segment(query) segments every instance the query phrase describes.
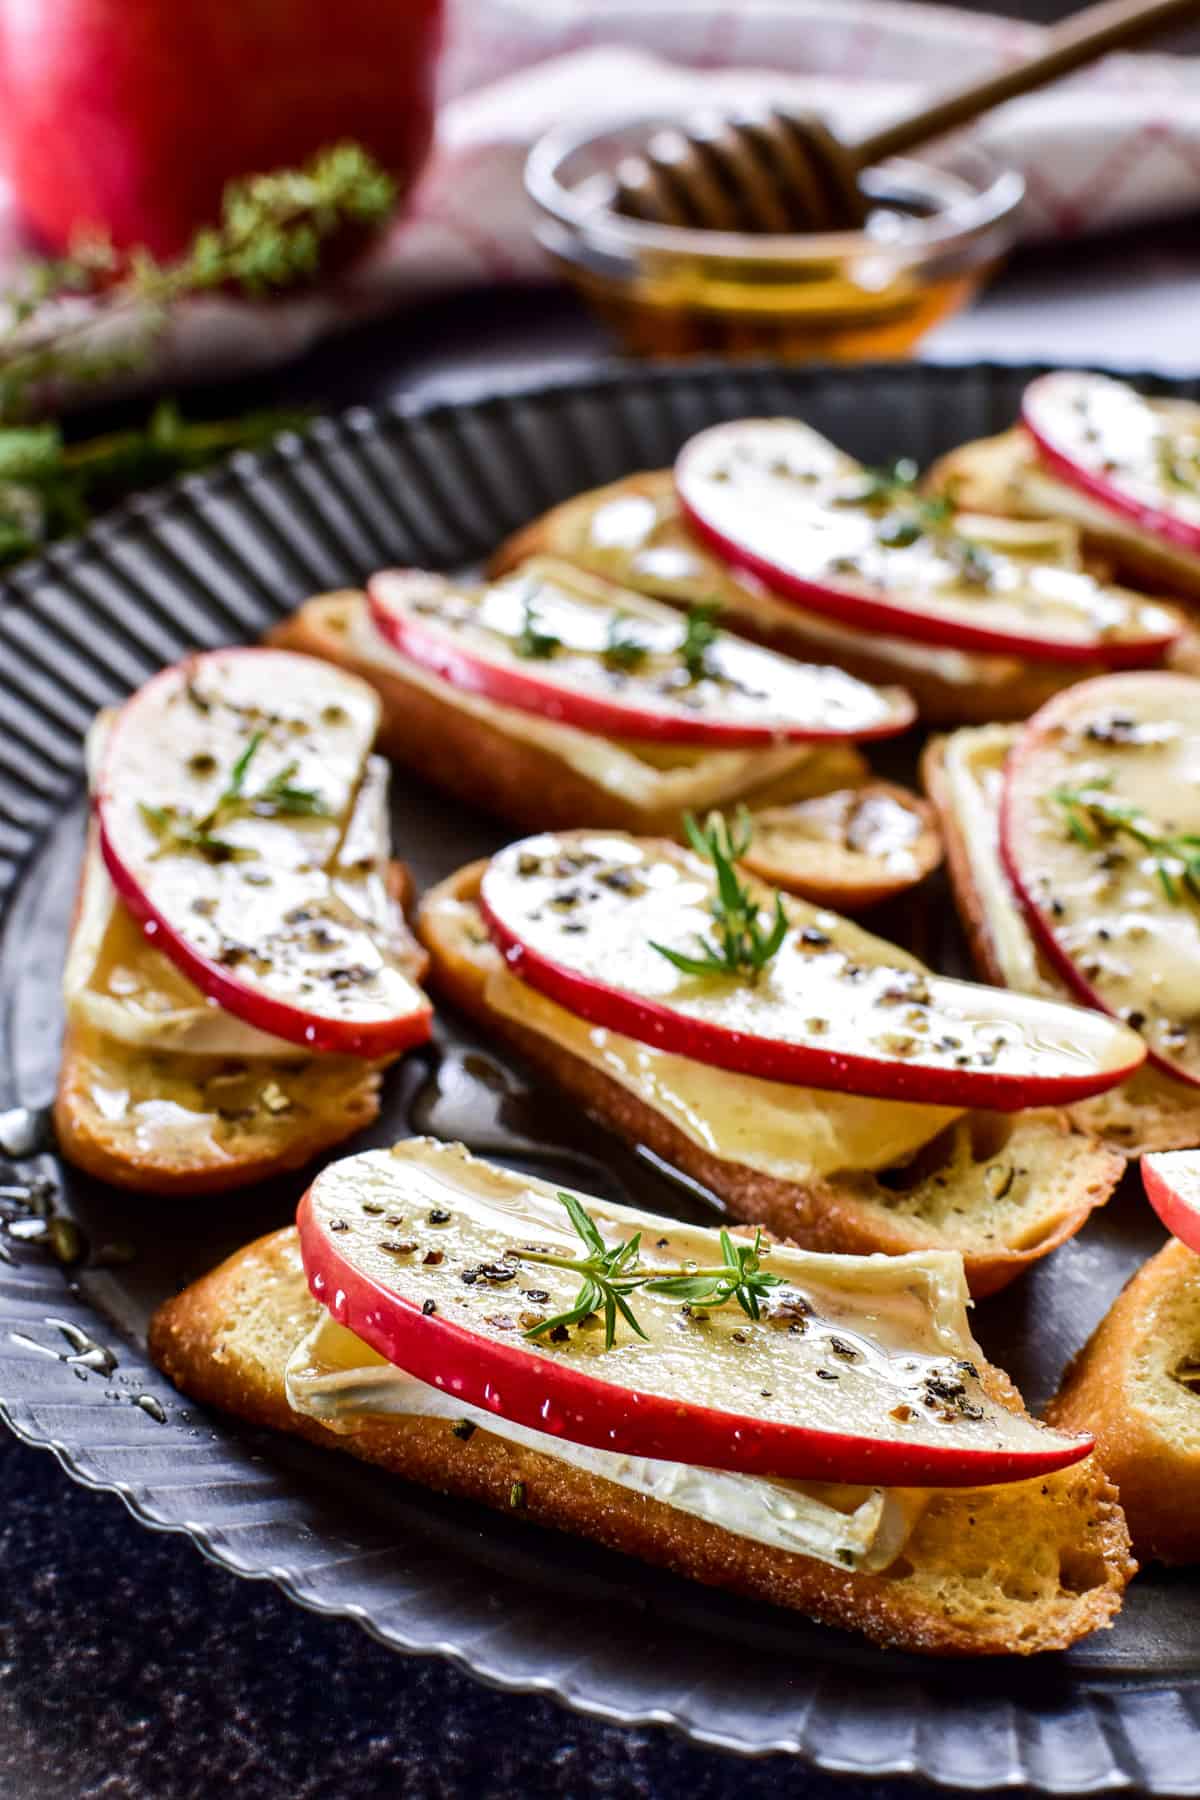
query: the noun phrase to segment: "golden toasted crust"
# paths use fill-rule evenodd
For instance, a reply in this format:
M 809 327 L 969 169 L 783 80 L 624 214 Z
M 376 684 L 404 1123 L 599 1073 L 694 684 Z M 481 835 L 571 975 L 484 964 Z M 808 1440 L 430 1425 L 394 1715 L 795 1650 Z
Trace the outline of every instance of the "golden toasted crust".
M 139 1050 L 71 1023 L 66 1033 L 54 1106 L 54 1123 L 59 1146 L 68 1161 L 107 1183 L 134 1191 L 178 1195 L 215 1193 L 244 1187 L 301 1167 L 372 1122 L 378 1116 L 381 1075 L 389 1062 L 337 1056 L 313 1057 L 304 1062 L 264 1062 Z M 423 980 L 429 959 L 407 931 L 401 961 L 413 979 Z M 393 863 L 388 874 L 392 895 L 403 907 L 412 901 L 411 881 L 404 865 Z
M 615 1080 L 538 1033 L 490 1009 L 486 995 L 487 976 L 496 956 L 476 915 L 474 929 L 465 928 L 485 864 L 477 862 L 428 892 L 418 913 L 418 929 L 431 955 L 430 981 L 437 992 L 515 1049 L 525 1061 L 628 1142 L 649 1148 L 717 1194 L 737 1220 L 761 1224 L 779 1236 L 821 1251 L 898 1253 L 933 1246 L 961 1251 L 971 1289 L 977 1297 L 996 1291 L 1078 1231 L 1092 1210 L 1110 1196 L 1123 1169 L 1122 1157 L 1072 1129 L 1063 1114 L 1037 1110 L 1012 1117 L 972 1112 L 942 1133 L 907 1166 L 878 1175 L 852 1170 L 800 1186 L 715 1157 Z
M 1094 1134 L 1129 1159 L 1155 1151 L 1192 1148 L 1200 1144 L 1200 1091 L 1147 1063 L 1125 1083 L 1067 1109 L 1078 1129 Z M 921 764 L 922 779 L 940 820 L 951 887 L 973 960 L 981 978 L 997 986 L 1006 986 L 1004 968 L 997 952 L 985 904 L 974 879 L 963 824 L 953 804 L 945 773 L 945 739 L 933 739 L 926 745 Z M 1047 966 L 1045 978 L 1059 985 Z
M 941 862 L 942 846 L 932 805 L 895 783 L 876 781 L 783 807 L 755 808 L 754 835 L 742 862 L 767 883 L 843 913 L 856 913 L 895 897 L 923 881 Z M 889 802 L 903 808 L 919 822 L 918 835 L 905 847 L 902 863 L 871 849 L 869 838 L 856 848 L 855 823 L 869 818 L 870 809 Z M 830 822 L 830 835 L 822 835 L 815 827 L 810 837 L 795 829 L 805 820 Z
M 861 1631 L 879 1644 L 936 1654 L 977 1655 L 1059 1649 L 1112 1622 L 1134 1568 L 1116 1495 L 1094 1458 L 1047 1479 L 979 1490 L 943 1491 L 932 1498 L 900 1560 L 885 1574 L 859 1574 L 754 1543 L 543 1454 L 507 1443 L 481 1428 L 461 1439 L 447 1420 L 365 1417 L 345 1436 L 290 1411 L 284 1383 L 285 1359 L 319 1313 L 306 1288 L 295 1231 L 286 1229 L 251 1245 L 160 1308 L 151 1323 L 150 1348 L 156 1362 L 180 1388 L 197 1400 L 359 1457 L 412 1481 L 509 1512 L 540 1525 L 573 1532 L 699 1581 L 765 1602 L 796 1608 L 825 1623 Z M 999 1393 L 1013 1392 L 998 1372 L 993 1379 Z
M 509 735 L 496 723 L 445 704 L 425 688 L 404 680 L 395 670 L 353 656 L 346 639 L 346 610 L 362 596 L 348 592 L 315 597 L 271 631 L 269 643 L 331 662 L 369 682 L 382 699 L 383 714 L 378 746 L 386 755 L 419 770 L 423 777 L 469 804 L 531 830 L 558 829 L 592 826 L 655 833 L 673 833 L 681 828 L 678 806 L 653 812 L 588 779 L 548 750 Z M 861 779 L 868 765 L 850 745 L 832 746 L 786 775 L 749 785 L 736 798 L 750 804 L 801 797 Z
M 1039 464 L 1033 441 L 1019 424 L 1003 433 L 960 446 L 932 464 L 924 484 L 934 492 L 952 491 L 959 503 L 969 510 L 1023 518 L 1067 516 L 1074 491 Z M 1114 516 L 1109 524 L 1090 517 L 1079 525 L 1085 550 L 1104 558 L 1121 580 L 1194 603 L 1200 602 L 1200 557 L 1155 538 Z M 1172 666 L 1191 669 L 1197 666 L 1196 638 L 1191 633 L 1169 658 Z
M 744 635 L 801 658 L 835 662 L 857 676 L 879 684 L 901 682 L 914 696 L 922 719 L 930 723 L 978 723 L 1027 718 L 1061 688 L 1077 680 L 1104 672 L 1099 665 L 1069 668 L 998 655 L 963 655 L 971 679 L 952 680 L 938 670 L 932 654 L 926 664 L 889 657 L 873 640 L 877 634 L 862 631 L 853 651 L 832 651 L 805 626 L 806 613 L 794 603 L 774 597 L 757 584 L 744 581 L 698 541 L 692 540 L 696 556 L 704 562 L 704 575 L 691 593 L 669 592 L 652 580 L 640 584 L 636 573 L 623 566 L 618 578 L 631 588 L 641 585 L 656 598 L 687 603 L 719 599 L 728 623 Z M 507 539 L 491 559 L 489 571 L 498 575 L 537 555 L 554 555 L 599 575 L 610 575 L 607 553 L 591 550 L 587 525 L 597 509 L 617 498 L 641 497 L 655 500 L 675 529 L 686 531 L 674 510 L 672 471 L 645 471 L 563 502 Z
M 1173 1239 L 1133 1277 L 1072 1364 L 1046 1416 L 1065 1429 L 1093 1431 L 1104 1464 L 1118 1487 L 1138 1554 L 1168 1562 L 1200 1561 L 1200 1257 Z M 1181 1366 L 1191 1368 L 1191 1386 L 1175 1378 Z

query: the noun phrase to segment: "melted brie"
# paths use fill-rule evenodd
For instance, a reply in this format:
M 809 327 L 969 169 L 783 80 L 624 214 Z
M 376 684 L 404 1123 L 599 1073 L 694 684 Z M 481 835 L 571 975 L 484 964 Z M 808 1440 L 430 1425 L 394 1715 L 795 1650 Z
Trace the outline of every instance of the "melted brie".
M 770 1479 L 621 1454 L 580 1445 L 505 1420 L 404 1374 L 324 1313 L 315 1328 L 296 1346 L 286 1370 L 287 1398 L 293 1410 L 339 1434 L 353 1434 L 369 1416 L 417 1417 L 466 1422 L 506 1441 L 541 1454 L 752 1541 L 840 1566 L 876 1572 L 889 1566 L 902 1551 L 928 1499 L 924 1490 L 866 1488 Z
M 667 809 L 700 809 L 717 805 L 790 772 L 817 765 L 821 757 L 838 754 L 787 745 L 739 751 L 672 748 L 666 755 L 649 744 L 634 747 L 464 691 L 415 663 L 389 644 L 373 624 L 365 597 L 358 594 L 348 603 L 346 644 L 355 661 L 390 672 L 456 710 L 497 727 L 507 736 L 551 755 L 604 790 L 649 813 Z
M 783 1181 L 802 1183 L 848 1170 L 873 1171 L 905 1162 L 960 1115 L 960 1110 L 864 1098 L 829 1090 L 817 1091 L 728 1072 L 655 1048 L 584 1021 L 511 975 L 488 940 L 476 906 L 441 895 L 427 903 L 438 916 L 439 926 L 454 933 L 461 952 L 487 969 L 486 1002 L 501 1016 L 547 1040 L 612 1079 L 646 1105 L 670 1120 L 689 1140 L 717 1158 Z

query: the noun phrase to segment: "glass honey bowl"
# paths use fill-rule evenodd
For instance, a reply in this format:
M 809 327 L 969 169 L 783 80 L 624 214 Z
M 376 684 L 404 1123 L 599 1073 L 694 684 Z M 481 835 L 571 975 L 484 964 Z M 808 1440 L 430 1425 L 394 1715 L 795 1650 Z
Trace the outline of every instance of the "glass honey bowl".
M 1000 171 L 966 150 L 939 167 L 898 158 L 862 172 L 861 186 L 870 206 L 863 230 L 805 234 L 727 231 L 651 223 L 614 210 L 618 168 L 676 120 L 645 115 L 615 122 L 552 131 L 535 145 L 526 164 L 526 189 L 538 210 L 537 237 L 556 264 L 630 353 L 651 358 L 705 354 L 843 361 L 904 356 L 932 327 L 967 304 L 1010 245 L 1025 186 L 1016 171 Z

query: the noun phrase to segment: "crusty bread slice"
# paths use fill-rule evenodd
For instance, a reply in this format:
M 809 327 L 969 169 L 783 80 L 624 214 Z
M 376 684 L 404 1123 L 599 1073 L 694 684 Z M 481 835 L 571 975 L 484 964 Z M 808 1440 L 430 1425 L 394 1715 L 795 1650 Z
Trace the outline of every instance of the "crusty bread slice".
M 137 1049 L 82 1025 L 68 1022 L 54 1107 L 55 1136 L 67 1161 L 104 1181 L 129 1190 L 175 1195 L 215 1193 L 247 1186 L 302 1166 L 372 1122 L 378 1114 L 383 1063 L 327 1054 L 296 1061 L 247 1060 Z M 415 980 L 424 979 L 428 958 L 405 928 L 398 947 L 401 964 Z M 391 864 L 389 887 L 401 908 L 411 903 L 411 884 L 405 867 Z
M 1078 1129 L 1093 1134 L 1130 1159 L 1151 1152 L 1200 1146 L 1200 1089 L 1179 1081 L 1148 1063 L 1125 1083 L 1067 1109 Z M 972 869 L 964 821 L 959 817 L 945 774 L 945 739 L 933 739 L 927 744 L 921 766 L 923 782 L 940 820 L 949 877 L 957 909 L 980 978 L 998 986 L 1006 985 L 1005 969 L 995 941 L 986 904 Z M 1073 997 L 1046 961 L 1039 957 L 1039 980 L 1048 991 L 1070 1001 Z
M 945 1129 L 904 1166 L 873 1174 L 853 1168 L 800 1185 L 718 1158 L 608 1074 L 569 1052 L 552 1039 L 496 1011 L 487 1000 L 488 977 L 501 966 L 475 904 L 484 867 L 482 861 L 456 873 L 423 897 L 417 928 L 431 955 L 430 981 L 438 993 L 517 1051 L 524 1061 L 628 1142 L 647 1147 L 718 1195 L 739 1221 L 761 1224 L 778 1236 L 820 1251 L 900 1253 L 933 1246 L 961 1251 L 973 1295 L 995 1292 L 1079 1230 L 1092 1210 L 1110 1197 L 1123 1169 L 1122 1157 L 1073 1129 L 1063 1114 L 1045 1109 L 1012 1116 L 971 1112 Z
M 269 643 L 335 663 L 371 683 L 384 706 L 378 748 L 465 802 L 525 828 L 536 830 L 594 826 L 660 834 L 677 833 L 686 803 L 670 797 L 671 782 L 660 783 L 664 797 L 654 806 L 641 805 L 628 793 L 599 783 L 543 745 L 503 729 L 508 708 L 493 706 L 483 713 L 447 703 L 438 696 L 435 683 L 406 681 L 394 662 L 374 663 L 359 655 L 348 640 L 353 609 L 366 605 L 361 593 L 348 591 L 314 597 L 270 632 Z M 817 747 L 780 773 L 776 752 L 756 756 L 746 755 L 744 773 L 719 803 L 778 804 L 861 782 L 868 772 L 866 761 L 850 744 Z
M 932 1497 L 900 1559 L 881 1575 L 838 1569 L 808 1557 L 758 1544 L 532 1449 L 516 1446 L 482 1428 L 458 1436 L 451 1420 L 365 1416 L 346 1434 L 291 1411 L 283 1379 L 289 1354 L 320 1313 L 306 1286 L 295 1230 L 287 1229 L 250 1245 L 160 1308 L 151 1323 L 150 1348 L 155 1361 L 186 1394 L 260 1425 L 290 1431 L 324 1447 L 340 1449 L 428 1487 L 512 1513 L 517 1495 L 522 1519 L 579 1535 L 712 1586 L 803 1611 L 821 1622 L 859 1631 L 881 1645 L 950 1656 L 1058 1650 L 1111 1623 L 1135 1569 L 1115 1492 L 1094 1457 L 1045 1479 L 975 1490 L 945 1490 Z M 1002 1373 L 984 1370 L 991 1391 L 1017 1408 L 1020 1400 Z
M 489 565 L 492 574 L 506 572 L 534 555 L 551 555 L 657 598 L 683 605 L 717 600 L 729 625 L 740 632 L 797 657 L 836 663 L 872 683 L 903 683 L 916 700 L 923 721 L 939 724 L 1025 719 L 1063 686 L 1104 672 L 1099 665 L 1071 666 L 1032 663 L 1028 658 L 941 650 L 838 624 L 775 596 L 751 577 L 741 577 L 693 535 L 679 514 L 670 469 L 640 473 L 561 503 L 502 543 Z M 647 502 L 656 510 L 656 522 L 648 535 L 661 557 L 641 561 L 625 546 L 596 543 L 591 522 L 602 509 L 620 501 Z M 662 573 L 667 550 L 674 553 L 669 578 Z M 686 574 L 674 572 L 681 553 Z
M 1030 435 L 1019 424 L 1001 434 L 962 445 L 932 464 L 925 481 L 930 491 L 952 494 L 968 510 L 1022 518 L 1066 518 L 1079 526 L 1085 550 L 1104 558 L 1122 580 L 1195 603 L 1200 603 L 1200 557 L 1151 533 L 1109 511 L 1059 479 L 1040 462 Z M 1196 641 L 1191 636 L 1172 653 L 1172 666 L 1194 669 L 1198 664 Z
M 1069 1369 L 1047 1415 L 1054 1425 L 1095 1433 L 1100 1458 L 1117 1484 L 1138 1555 L 1168 1562 L 1200 1561 L 1200 1256 L 1173 1239 L 1131 1279 Z
M 755 807 L 753 837 L 742 862 L 763 881 L 843 913 L 855 913 L 895 897 L 924 880 L 942 860 L 942 847 L 933 807 L 897 784 L 878 781 L 781 806 Z M 902 821 L 912 836 L 901 836 L 896 828 Z

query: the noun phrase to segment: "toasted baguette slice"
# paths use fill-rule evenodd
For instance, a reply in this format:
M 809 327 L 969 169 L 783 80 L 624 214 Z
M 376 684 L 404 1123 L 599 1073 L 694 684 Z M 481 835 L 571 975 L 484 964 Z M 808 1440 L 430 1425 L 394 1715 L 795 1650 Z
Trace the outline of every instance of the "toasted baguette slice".
M 761 880 L 843 913 L 855 913 L 895 897 L 924 880 L 942 860 L 942 846 L 933 808 L 906 789 L 888 782 L 873 782 L 781 806 L 755 809 L 752 843 L 741 860 Z
M 803 1181 L 786 1180 L 716 1156 L 659 1110 L 551 1037 L 503 1014 L 488 1002 L 489 979 L 503 966 L 484 929 L 476 903 L 484 862 L 463 869 L 424 896 L 417 928 L 431 955 L 430 981 L 435 990 L 492 1034 L 504 1039 L 533 1068 L 629 1143 L 648 1148 L 716 1193 L 737 1220 L 761 1224 L 778 1236 L 820 1251 L 900 1253 L 933 1246 L 961 1251 L 973 1295 L 995 1292 L 1079 1230 L 1091 1211 L 1109 1197 L 1124 1167 L 1120 1156 L 1074 1130 L 1061 1112 L 1040 1110 L 1014 1116 L 968 1113 L 934 1135 L 906 1164 L 874 1173 L 852 1168 Z
M 869 772 L 864 757 L 849 745 L 706 753 L 703 757 L 656 753 L 653 747 L 611 743 L 454 689 L 452 685 L 409 663 L 380 639 L 374 657 L 362 653 L 372 634 L 363 593 L 347 591 L 313 598 L 269 633 L 269 643 L 335 663 L 371 683 L 384 705 L 378 748 L 459 799 L 522 827 L 537 830 L 595 825 L 660 835 L 678 832 L 685 809 L 734 804 L 780 804 L 860 783 Z
M 337 1433 L 289 1408 L 283 1375 L 290 1352 L 320 1314 L 304 1279 L 296 1232 L 289 1228 L 250 1245 L 160 1308 L 151 1323 L 150 1348 L 155 1362 L 186 1394 L 257 1424 L 295 1433 L 326 1448 L 340 1449 L 414 1482 L 511 1513 L 516 1493 L 522 1519 L 584 1536 L 706 1584 L 805 1612 L 821 1622 L 859 1631 L 881 1645 L 944 1655 L 1024 1654 L 1062 1648 L 1111 1623 L 1135 1569 L 1117 1497 L 1095 1457 L 1047 1478 L 984 1489 L 943 1491 L 933 1495 L 900 1559 L 881 1575 L 837 1569 L 809 1557 L 758 1544 L 532 1449 L 517 1446 L 481 1428 L 461 1438 L 450 1420 L 364 1416 L 350 1433 Z M 984 1370 L 991 1391 L 1020 1406 L 1011 1384 L 998 1371 Z
M 1023 960 L 1035 973 L 1032 981 L 1018 981 L 1002 951 L 1000 934 L 978 879 L 971 844 L 992 860 L 994 877 L 1011 897 L 1011 890 L 994 848 L 996 824 L 983 805 L 977 806 L 968 827 L 955 800 L 946 772 L 947 739 L 934 739 L 926 746 L 921 765 L 924 784 L 940 820 L 951 887 L 976 968 L 983 979 L 997 986 L 1023 986 L 1059 999 L 1074 999 L 1060 978 L 1037 951 L 1012 898 L 1014 917 L 1008 928 L 1021 930 L 1029 948 Z M 1126 1156 L 1200 1146 L 1200 1089 L 1175 1079 L 1154 1065 L 1146 1064 L 1127 1082 L 1068 1109 L 1072 1122 Z
M 55 1133 L 66 1160 L 102 1180 L 129 1190 L 176 1195 L 212 1193 L 243 1187 L 300 1167 L 372 1122 L 378 1114 L 381 1075 L 388 1062 L 316 1054 L 304 1061 L 246 1059 L 136 1049 L 83 1025 L 68 1023 L 54 1107 Z M 400 947 L 402 964 L 415 980 L 424 978 L 428 958 L 410 935 Z M 403 864 L 390 865 L 390 888 L 401 908 L 411 901 L 411 884 Z
M 1099 665 L 1062 667 L 1014 656 L 984 655 L 914 643 L 842 625 L 774 595 L 752 577 L 739 575 L 697 539 L 680 516 L 670 469 L 633 475 L 560 504 L 504 542 L 491 561 L 491 573 L 503 573 L 534 555 L 553 555 L 633 589 L 682 605 L 718 600 L 728 623 L 743 634 L 798 657 L 833 662 L 864 679 L 878 683 L 901 683 L 912 693 L 925 722 L 945 724 L 1026 718 L 1064 685 L 1104 672 Z M 642 506 L 646 519 L 601 542 L 592 526 L 604 509 Z
M 1072 1364 L 1046 1416 L 1059 1427 L 1094 1432 L 1101 1460 L 1117 1484 L 1138 1555 L 1173 1563 L 1200 1561 L 1200 1256 L 1173 1239 L 1132 1278 Z
M 1062 518 L 1078 526 L 1085 549 L 1104 558 L 1120 579 L 1200 605 L 1200 557 L 1151 533 L 1116 514 L 1054 475 L 1041 463 L 1030 435 L 1019 425 L 999 435 L 962 445 L 934 463 L 925 481 L 931 492 L 953 492 L 958 503 L 970 510 L 1022 518 Z M 1189 637 L 1171 653 L 1172 666 L 1194 669 L 1198 662 L 1195 638 Z

